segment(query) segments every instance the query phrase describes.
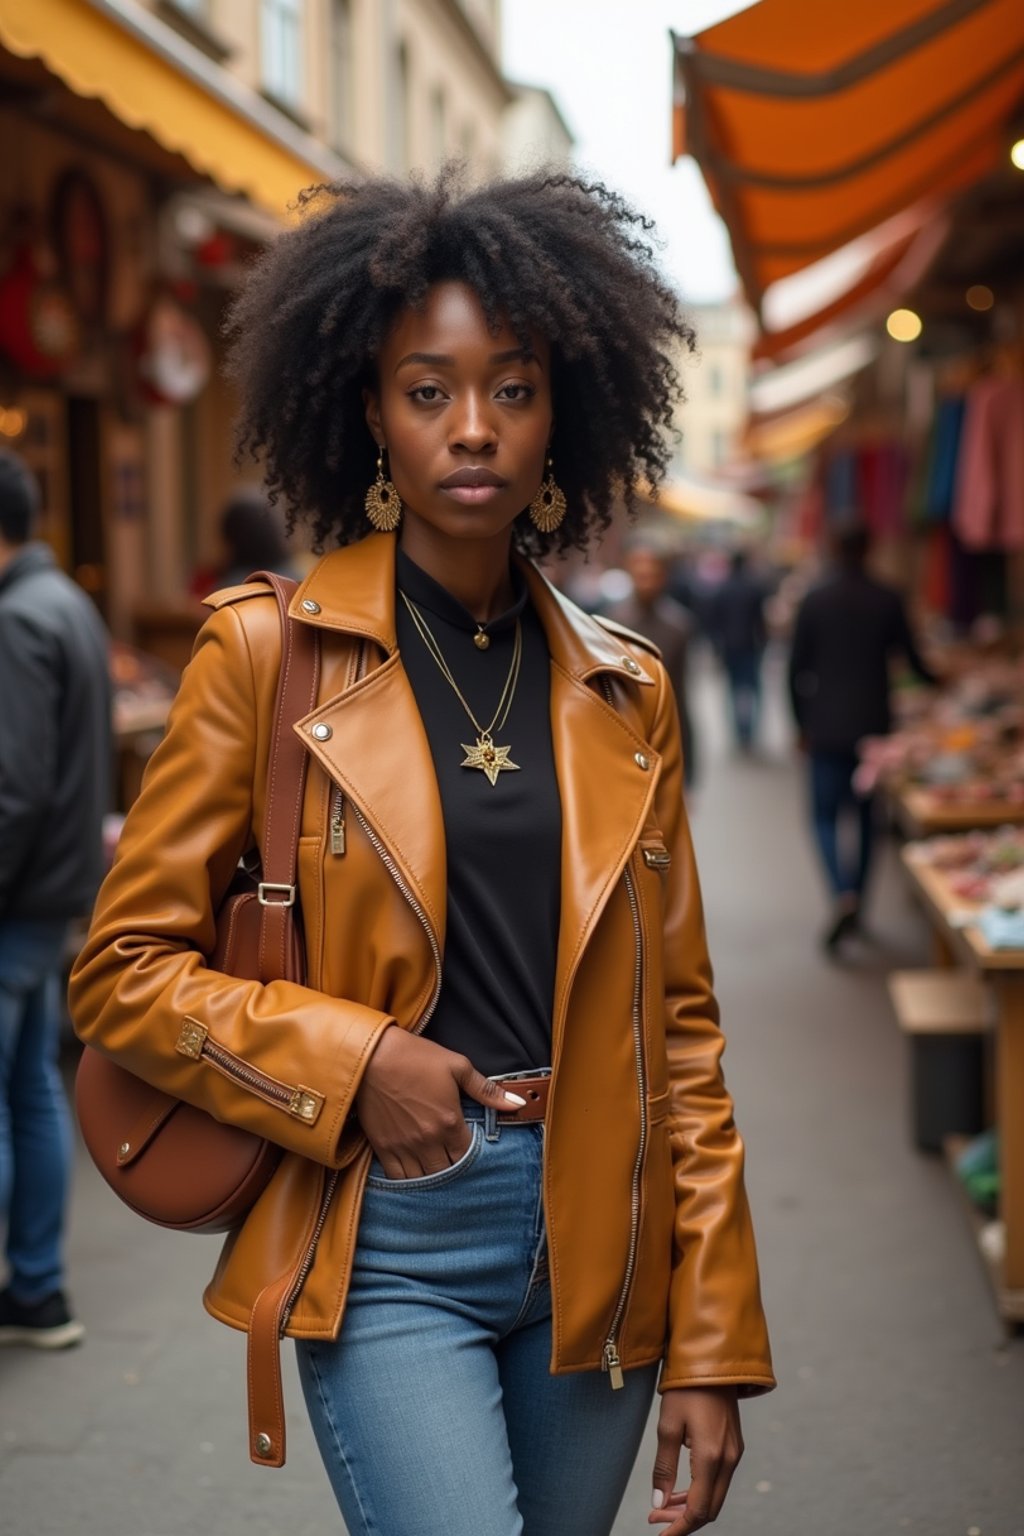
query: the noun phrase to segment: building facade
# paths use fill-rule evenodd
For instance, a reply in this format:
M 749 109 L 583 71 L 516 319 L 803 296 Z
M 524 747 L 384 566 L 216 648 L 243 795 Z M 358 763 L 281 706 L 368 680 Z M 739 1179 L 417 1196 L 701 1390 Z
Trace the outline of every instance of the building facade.
M 712 477 L 735 457 L 747 418 L 751 350 L 755 334 L 753 318 L 740 300 L 716 304 L 687 305 L 687 316 L 697 335 L 697 354 L 683 359 L 681 370 L 687 397 L 675 424 L 681 436 L 676 445 L 673 472 L 680 477 Z

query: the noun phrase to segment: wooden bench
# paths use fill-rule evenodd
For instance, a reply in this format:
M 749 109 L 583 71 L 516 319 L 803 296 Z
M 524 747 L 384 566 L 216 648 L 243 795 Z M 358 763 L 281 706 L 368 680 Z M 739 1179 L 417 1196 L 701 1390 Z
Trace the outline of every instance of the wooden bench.
M 952 1134 L 972 1136 L 986 1126 L 984 1036 L 994 1027 L 995 1011 L 991 991 L 979 976 L 953 967 L 932 970 L 894 971 L 888 979 L 889 992 L 899 1027 L 910 1038 L 910 1076 L 912 1135 L 917 1148 L 941 1152 L 945 1139 Z

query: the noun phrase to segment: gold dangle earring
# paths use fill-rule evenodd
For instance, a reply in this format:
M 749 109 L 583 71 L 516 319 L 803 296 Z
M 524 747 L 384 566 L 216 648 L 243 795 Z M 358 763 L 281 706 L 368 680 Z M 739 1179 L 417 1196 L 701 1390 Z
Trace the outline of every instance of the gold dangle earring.
M 529 515 L 537 530 L 546 534 L 555 532 L 563 521 L 567 508 L 567 504 L 565 494 L 555 481 L 552 470 L 552 460 L 549 455 L 546 463 L 547 475 L 529 505 Z
M 383 448 L 378 448 L 377 473 L 375 479 L 367 491 L 364 504 L 367 517 L 374 529 L 381 532 L 392 532 L 396 530 L 401 520 L 402 504 L 396 488 L 390 478 L 385 478 L 383 470 Z

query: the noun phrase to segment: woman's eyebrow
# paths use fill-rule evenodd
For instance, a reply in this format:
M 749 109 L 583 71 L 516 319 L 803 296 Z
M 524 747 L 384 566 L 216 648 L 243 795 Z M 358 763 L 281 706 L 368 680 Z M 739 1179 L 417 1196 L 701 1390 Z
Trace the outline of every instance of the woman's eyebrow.
M 455 367 L 457 362 L 454 356 L 447 354 L 436 354 L 424 352 L 414 352 L 402 357 L 395 366 L 396 371 L 408 364 L 441 367 Z M 491 355 L 489 362 L 493 365 L 499 365 L 518 360 L 527 363 L 538 361 L 535 353 L 529 348 L 519 347 Z

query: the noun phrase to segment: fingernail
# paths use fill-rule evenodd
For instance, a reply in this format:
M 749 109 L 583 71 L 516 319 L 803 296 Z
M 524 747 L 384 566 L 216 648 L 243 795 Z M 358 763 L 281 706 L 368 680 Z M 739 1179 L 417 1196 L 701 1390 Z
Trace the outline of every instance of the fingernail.
M 655 1488 L 652 1492 L 651 1502 L 653 1508 L 658 1509 L 663 1508 L 665 1501 L 665 1497 L 664 1493 L 661 1489 Z
M 505 1090 L 504 1097 L 507 1101 L 512 1103 L 519 1107 L 525 1107 L 527 1101 L 515 1093 Z

